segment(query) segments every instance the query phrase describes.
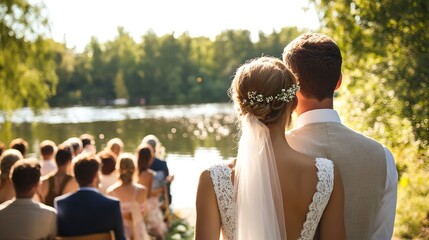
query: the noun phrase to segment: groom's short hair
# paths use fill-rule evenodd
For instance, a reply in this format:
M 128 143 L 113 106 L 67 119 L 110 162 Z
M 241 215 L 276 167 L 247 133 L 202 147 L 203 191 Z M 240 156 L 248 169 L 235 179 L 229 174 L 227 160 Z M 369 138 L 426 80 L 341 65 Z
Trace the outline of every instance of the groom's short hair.
M 332 98 L 333 94 L 341 73 L 342 58 L 340 50 L 336 43 L 329 37 L 325 35 L 317 33 L 305 33 L 294 40 L 285 47 L 283 54 L 283 61 L 292 71 L 296 76 L 300 84 L 301 93 L 306 97 L 322 100 L 326 98 Z

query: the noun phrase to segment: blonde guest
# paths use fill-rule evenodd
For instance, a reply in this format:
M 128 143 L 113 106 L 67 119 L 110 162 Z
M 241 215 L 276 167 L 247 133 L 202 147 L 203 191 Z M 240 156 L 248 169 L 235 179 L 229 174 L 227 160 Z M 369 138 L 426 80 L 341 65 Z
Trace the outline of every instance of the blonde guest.
M 135 174 L 136 170 L 135 163 L 135 156 L 129 153 L 124 153 L 119 156 L 117 163 L 118 177 L 118 181 L 107 189 L 107 194 L 116 197 L 120 200 L 125 234 L 126 238 L 136 240 L 149 239 L 143 217 L 145 206 L 147 191 L 145 187 L 135 182 Z

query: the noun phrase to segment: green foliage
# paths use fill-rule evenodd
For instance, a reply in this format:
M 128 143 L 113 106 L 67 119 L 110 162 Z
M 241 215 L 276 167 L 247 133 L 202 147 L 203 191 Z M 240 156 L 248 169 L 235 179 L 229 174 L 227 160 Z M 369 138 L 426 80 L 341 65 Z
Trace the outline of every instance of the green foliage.
M 400 183 L 398 189 L 398 202 L 395 226 L 395 235 L 405 239 L 418 238 L 425 239 L 429 237 L 428 227 L 429 215 L 428 195 L 429 191 L 428 181 L 429 171 L 427 166 L 429 159 L 428 144 L 429 134 L 429 71 L 427 65 L 429 61 L 429 33 L 426 29 L 429 24 L 429 3 L 425 0 L 388 0 L 368 1 L 346 0 L 331 1 L 325 0 L 312 0 L 319 11 L 323 31 L 337 40 L 342 50 L 344 62 L 343 76 L 347 91 L 340 95 L 348 122 L 357 129 L 379 140 L 391 149 L 395 157 L 400 176 Z
M 300 31 L 296 28 L 286 28 L 266 35 L 261 33 L 259 42 L 251 42 L 249 31 L 239 30 L 227 30 L 219 34 L 214 40 L 204 37 L 191 38 L 186 32 L 177 37 L 173 34 L 158 36 L 152 31 L 147 32 L 138 43 L 120 26 L 117 37 L 113 40 L 102 44 L 94 37 L 82 53 L 73 53 L 62 45 L 58 44 L 56 50 L 57 73 L 60 78 L 58 89 L 58 95 L 50 99 L 50 104 L 59 106 L 78 104 L 92 105 L 97 104 L 111 104 L 114 99 L 126 97 L 131 105 L 146 104 L 176 104 L 222 102 L 229 101 L 226 92 L 230 85 L 231 78 L 238 66 L 248 59 L 263 55 L 276 55 L 280 57 L 285 41 L 289 41 L 299 35 Z
M 1 52 L 0 57 L 0 110 L 6 113 L 10 113 L 14 109 L 26 106 L 36 110 L 47 106 L 46 102 L 55 92 L 57 81 L 57 77 L 55 73 L 55 64 L 53 60 L 54 54 L 52 42 L 45 39 L 44 36 L 47 30 L 47 20 L 44 16 L 43 5 L 31 5 L 27 0 L 6 0 L 0 2 L 0 48 Z
M 194 235 L 194 231 L 193 227 L 189 224 L 187 220 L 174 215 L 169 225 L 169 229 L 166 236 L 166 239 L 171 240 L 189 240 L 193 239 Z

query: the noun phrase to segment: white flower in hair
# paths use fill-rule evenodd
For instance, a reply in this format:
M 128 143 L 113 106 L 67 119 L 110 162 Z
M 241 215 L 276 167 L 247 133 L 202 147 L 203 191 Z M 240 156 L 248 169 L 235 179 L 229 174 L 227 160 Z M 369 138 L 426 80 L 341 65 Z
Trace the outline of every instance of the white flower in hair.
M 281 89 L 281 92 L 273 97 L 274 96 L 268 96 L 264 97 L 262 94 L 258 94 L 257 91 L 251 91 L 247 92 L 248 98 L 243 100 L 243 103 L 246 104 L 253 105 L 265 102 L 270 103 L 275 100 L 286 102 L 286 103 L 292 101 L 296 95 L 296 93 L 300 88 L 299 84 L 293 84 L 290 88 L 286 89 Z

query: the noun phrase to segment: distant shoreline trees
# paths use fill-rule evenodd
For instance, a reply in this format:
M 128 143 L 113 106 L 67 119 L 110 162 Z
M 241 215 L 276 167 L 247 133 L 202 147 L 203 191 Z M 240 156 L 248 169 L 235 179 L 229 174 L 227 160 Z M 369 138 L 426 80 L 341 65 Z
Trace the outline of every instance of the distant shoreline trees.
M 112 104 L 115 99 L 126 99 L 130 105 L 152 104 L 180 104 L 222 102 L 228 101 L 226 92 L 230 84 L 230 79 L 237 67 L 245 60 L 263 55 L 268 55 L 280 57 L 285 44 L 297 36 L 302 32 L 295 27 L 285 28 L 278 32 L 274 31 L 270 34 L 259 33 L 259 42 L 252 42 L 250 32 L 245 30 L 226 30 L 222 32 L 212 40 L 206 37 L 191 38 L 186 32 L 176 38 L 173 33 L 160 36 L 151 31 L 142 36 L 141 42 L 136 42 L 123 27 L 119 27 L 117 36 L 111 41 L 100 43 L 94 36 L 82 53 L 75 53 L 62 44 L 56 43 L 56 72 L 59 78 L 56 95 L 48 100 L 51 106 L 86 105 L 101 105 Z

